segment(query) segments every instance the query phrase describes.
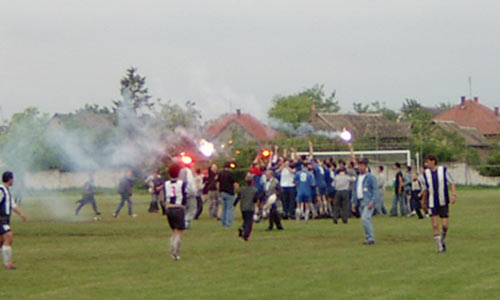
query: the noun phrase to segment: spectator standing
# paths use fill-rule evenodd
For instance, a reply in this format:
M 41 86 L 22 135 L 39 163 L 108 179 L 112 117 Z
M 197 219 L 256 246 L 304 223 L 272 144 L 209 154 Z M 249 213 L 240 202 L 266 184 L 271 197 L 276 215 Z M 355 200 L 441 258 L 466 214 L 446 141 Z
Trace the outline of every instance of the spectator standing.
M 377 180 L 379 191 L 380 201 L 379 201 L 377 206 L 376 207 L 375 214 L 382 214 L 386 215 L 387 214 L 387 210 L 385 207 L 384 200 L 385 190 L 386 178 L 384 172 L 384 166 L 380 165 L 378 168 Z
M 278 167 L 277 173 L 280 173 L 280 183 L 282 194 L 281 198 L 283 203 L 283 219 L 293 218 L 296 204 L 295 205 L 295 200 L 296 190 L 294 182 L 294 176 L 295 170 L 290 166 L 290 162 L 287 158 L 279 168 Z
M 184 164 L 179 174 L 179 179 L 186 183 L 186 194 L 185 217 L 185 225 L 186 229 L 191 229 L 191 224 L 196 214 L 197 208 L 197 198 L 196 200 L 197 193 L 196 184 L 193 172 L 191 168 L 193 166 L 190 164 Z
M 401 166 L 399 162 L 395 162 L 395 169 L 396 173 L 394 183 L 395 193 L 391 210 L 391 216 L 398 216 L 397 209 L 399 203 L 400 208 L 400 212 L 401 216 L 406 216 L 407 212 L 406 211 L 405 199 L 404 190 L 404 180 L 403 175 L 401 171 Z
M 221 195 L 223 208 L 222 213 L 222 226 L 231 227 L 233 222 L 233 207 L 235 200 L 235 189 L 237 189 L 238 185 L 232 172 L 231 171 L 231 163 L 226 161 L 223 171 L 219 173 L 218 182 L 218 189 Z
M 218 168 L 216 164 L 212 164 L 208 170 L 208 174 L 206 182 L 204 188 L 204 194 L 207 194 L 209 205 L 209 211 L 211 217 L 219 219 L 220 217 L 219 208 L 220 200 L 219 193 L 217 189 L 218 172 Z

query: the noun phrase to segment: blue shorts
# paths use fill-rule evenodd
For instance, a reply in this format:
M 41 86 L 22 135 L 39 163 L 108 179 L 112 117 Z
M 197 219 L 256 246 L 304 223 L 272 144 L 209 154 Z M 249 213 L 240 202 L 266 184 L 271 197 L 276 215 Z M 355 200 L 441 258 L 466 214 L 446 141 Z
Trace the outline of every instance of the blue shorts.
M 327 186 L 320 186 L 318 187 L 319 193 L 319 195 L 326 195 L 327 188 L 325 187 Z
M 311 197 L 314 198 L 317 196 L 318 192 L 318 190 L 316 186 L 312 186 L 314 187 L 311 187 Z
M 297 197 L 297 203 L 310 203 L 312 202 L 312 198 L 311 195 L 302 194 L 298 194 Z

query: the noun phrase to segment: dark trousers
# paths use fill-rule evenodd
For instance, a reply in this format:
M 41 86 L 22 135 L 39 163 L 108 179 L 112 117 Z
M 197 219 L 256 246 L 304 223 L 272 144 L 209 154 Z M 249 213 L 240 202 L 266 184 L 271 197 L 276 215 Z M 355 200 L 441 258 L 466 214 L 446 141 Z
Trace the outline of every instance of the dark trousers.
M 121 197 L 121 201 L 118 205 L 117 210 L 116 208 L 115 214 L 118 215 L 123 207 L 125 203 L 126 201 L 128 205 L 128 211 L 129 215 L 132 215 L 132 201 L 130 197 L 131 196 L 127 196 L 123 195 Z
M 288 216 L 291 217 L 294 215 L 295 211 L 296 203 L 295 204 L 296 191 L 295 187 L 285 187 L 283 188 L 282 189 L 282 196 L 281 198 L 283 202 L 283 212 L 284 216 Z
M 159 198 L 159 194 L 153 194 L 152 196 L 152 200 L 150 204 L 149 210 L 147 211 L 152 212 L 157 212 L 159 208 L 158 206 Z
M 79 205 L 76 210 L 75 215 L 79 215 L 78 214 L 82 207 L 88 203 L 91 203 L 95 214 L 99 214 L 95 200 L 93 196 L 88 196 L 86 197 L 81 198 L 83 199 L 76 201 L 80 204 Z
M 343 223 L 347 223 L 348 221 L 350 209 L 350 191 L 346 190 L 342 190 L 340 191 L 336 191 L 333 204 L 334 204 L 333 211 L 333 219 L 335 223 L 336 223 L 340 216 L 342 219 Z
M 196 198 L 197 202 L 197 209 L 196 214 L 194 218 L 196 221 L 202 213 L 203 211 L 203 201 L 201 196 L 197 196 Z
M 243 221 L 242 230 L 243 234 L 242 238 L 247 241 L 250 236 L 252 230 L 253 224 L 253 219 L 254 211 L 242 211 L 242 215 Z
M 418 191 L 412 191 L 411 199 L 410 203 L 411 203 L 419 218 L 420 219 L 424 218 L 423 217 L 423 215 L 421 211 L 421 197 L 420 197 L 417 195 L 421 192 L 417 190 Z
M 281 222 L 281 219 L 277 209 L 276 204 L 273 204 L 270 211 L 269 220 L 269 229 L 271 230 L 273 229 L 273 225 L 276 224 L 276 227 L 279 229 L 283 229 Z

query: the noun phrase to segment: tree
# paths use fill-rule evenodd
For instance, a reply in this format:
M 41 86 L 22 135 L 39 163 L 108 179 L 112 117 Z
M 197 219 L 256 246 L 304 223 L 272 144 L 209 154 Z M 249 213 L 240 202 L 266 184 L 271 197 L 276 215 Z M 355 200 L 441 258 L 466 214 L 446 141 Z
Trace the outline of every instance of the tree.
M 201 115 L 200 111 L 196 107 L 196 103 L 192 101 L 187 101 L 184 107 L 177 104 L 174 104 L 170 102 L 165 103 L 159 102 L 160 111 L 155 114 L 155 119 L 156 127 L 162 128 L 165 131 L 171 131 L 178 127 L 197 129 L 201 127 Z
M 290 123 L 296 128 L 302 123 L 307 122 L 311 120 L 311 110 L 313 103 L 318 112 L 337 112 L 341 109 L 338 103 L 335 99 L 335 92 L 331 93 L 327 98 L 323 90 L 323 85 L 316 85 L 311 88 L 305 90 L 298 93 L 287 96 L 276 96 L 273 100 L 273 105 L 268 112 L 268 117 L 289 123 Z
M 83 113 L 105 114 L 112 114 L 112 111 L 107 107 L 102 107 L 97 104 L 84 104 L 86 105 L 82 108 L 76 110 L 75 112 L 76 114 Z
M 363 105 L 362 103 L 358 102 L 353 102 L 353 108 L 355 112 L 359 114 L 368 113 L 369 111 L 370 105 Z
M 135 114 L 139 110 L 145 108 L 149 109 L 149 110 L 153 108 L 154 104 L 151 100 L 148 89 L 146 87 L 146 77 L 143 77 L 136 73 L 137 68 L 132 67 L 127 70 L 126 75 L 122 78 L 121 82 L 121 87 L 120 91 L 123 99 L 114 101 L 113 102 L 116 107 L 113 108 L 115 112 L 117 109 L 125 107 L 132 110 Z

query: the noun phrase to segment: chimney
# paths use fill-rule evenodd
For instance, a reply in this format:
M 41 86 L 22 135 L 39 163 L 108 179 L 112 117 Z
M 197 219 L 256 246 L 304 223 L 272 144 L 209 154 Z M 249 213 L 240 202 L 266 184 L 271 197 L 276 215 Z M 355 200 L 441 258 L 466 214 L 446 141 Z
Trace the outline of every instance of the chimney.
M 498 117 L 499 115 L 499 107 L 494 107 L 495 115 L 496 116 Z
M 239 109 L 236 110 L 237 113 L 237 117 L 240 117 L 241 115 L 241 110 Z
M 464 105 L 466 100 L 466 98 L 467 97 L 463 96 L 461 98 L 461 105 Z
M 477 102 L 478 102 L 479 98 L 478 100 L 478 97 L 474 97 L 474 101 Z

